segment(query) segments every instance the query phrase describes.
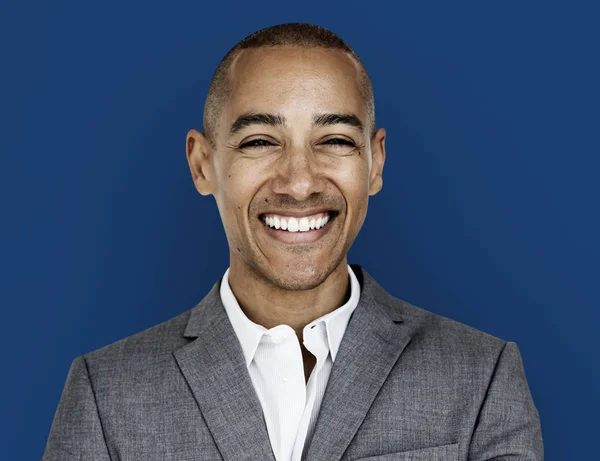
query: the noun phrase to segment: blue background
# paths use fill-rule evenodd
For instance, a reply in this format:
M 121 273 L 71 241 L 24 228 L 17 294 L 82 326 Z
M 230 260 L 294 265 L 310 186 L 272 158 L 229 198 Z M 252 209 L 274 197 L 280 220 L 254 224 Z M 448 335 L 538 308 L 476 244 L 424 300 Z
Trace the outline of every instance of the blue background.
M 40 459 L 70 363 L 75 357 L 166 320 L 196 305 L 227 267 L 227 245 L 214 201 L 195 192 L 185 157 L 185 134 L 190 127 L 201 129 L 204 97 L 215 66 L 230 47 L 252 31 L 281 22 L 311 22 L 330 28 L 354 47 L 369 69 L 375 90 L 378 125 L 388 129 L 384 190 L 371 200 L 368 218 L 350 254 L 350 262 L 361 263 L 385 288 L 404 300 L 519 344 L 534 400 L 540 412 L 547 460 L 597 460 L 600 371 L 598 354 L 599 218 L 599 14 L 591 5 L 577 2 L 365 2 L 90 2 L 62 1 L 49 4 L 17 2 L 0 6 L 2 132 L 0 191 L 2 199 L 1 248 L 2 460 Z

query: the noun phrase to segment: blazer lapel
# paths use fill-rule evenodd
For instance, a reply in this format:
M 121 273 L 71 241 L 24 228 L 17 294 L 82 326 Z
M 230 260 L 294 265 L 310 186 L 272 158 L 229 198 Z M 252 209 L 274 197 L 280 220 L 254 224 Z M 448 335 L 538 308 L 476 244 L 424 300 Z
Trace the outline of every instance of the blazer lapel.
M 184 335 L 192 341 L 174 352 L 175 357 L 184 376 L 199 406 L 203 416 L 223 458 L 228 461 L 247 460 L 275 461 L 271 446 L 261 405 L 255 392 L 244 359 L 242 350 L 222 304 L 219 293 L 220 281 L 218 281 L 206 297 L 193 309 Z
M 410 341 L 410 335 L 391 296 L 380 286 L 359 266 L 352 265 L 354 271 L 362 284 L 360 300 L 349 322 L 329 377 L 312 440 L 306 456 L 306 461 L 338 461 L 342 456 L 357 431 L 376 396 L 401 353 Z

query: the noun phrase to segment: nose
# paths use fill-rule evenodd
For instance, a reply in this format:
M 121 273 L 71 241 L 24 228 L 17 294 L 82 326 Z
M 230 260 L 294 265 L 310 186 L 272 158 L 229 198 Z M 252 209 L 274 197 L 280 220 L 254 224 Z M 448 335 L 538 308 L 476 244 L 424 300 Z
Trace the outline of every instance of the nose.
M 274 178 L 272 182 L 273 192 L 277 194 L 284 194 L 292 196 L 297 201 L 301 201 L 306 200 L 311 194 L 323 192 L 322 187 L 323 181 L 320 173 L 316 156 L 310 149 L 304 148 L 297 148 L 285 151 L 277 163 Z

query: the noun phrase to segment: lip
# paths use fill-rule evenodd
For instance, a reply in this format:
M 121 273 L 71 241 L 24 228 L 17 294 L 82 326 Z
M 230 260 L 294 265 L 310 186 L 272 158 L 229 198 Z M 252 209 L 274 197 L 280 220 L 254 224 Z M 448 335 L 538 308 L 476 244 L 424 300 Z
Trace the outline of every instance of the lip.
M 262 226 L 270 237 L 282 243 L 289 244 L 308 244 L 316 242 L 328 234 L 334 222 L 336 221 L 337 214 L 331 214 L 329 222 L 323 227 L 319 229 L 312 229 L 308 231 L 300 232 L 289 232 L 289 231 L 272 228 L 268 226 L 261 220 Z M 295 215 L 289 214 L 286 216 L 306 216 L 306 214 Z M 318 211 L 312 214 L 327 211 L 328 210 Z M 275 214 L 280 214 L 278 213 L 272 212 Z

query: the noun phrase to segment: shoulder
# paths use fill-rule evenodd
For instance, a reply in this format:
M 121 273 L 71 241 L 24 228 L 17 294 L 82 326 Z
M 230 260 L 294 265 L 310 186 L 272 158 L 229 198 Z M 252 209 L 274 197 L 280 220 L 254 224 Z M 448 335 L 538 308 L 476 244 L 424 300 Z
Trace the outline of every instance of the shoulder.
M 99 371 L 115 370 L 120 368 L 131 369 L 172 360 L 173 351 L 189 342 L 184 336 L 184 332 L 193 308 L 170 319 L 108 345 L 83 355 L 84 359 L 90 370 Z
M 505 340 L 466 324 L 427 310 L 395 297 L 397 307 L 401 310 L 411 328 L 413 341 L 431 346 L 463 352 L 469 352 L 486 355 L 487 354 L 497 355 L 507 343 Z
M 390 318 L 400 320 L 405 331 L 411 338 L 409 348 L 415 355 L 438 361 L 456 361 L 473 364 L 477 363 L 494 364 L 507 344 L 505 340 L 466 324 L 438 314 L 399 298 L 388 292 L 361 268 L 365 293 L 369 297 L 384 307 L 385 312 Z
M 421 376 L 427 376 L 449 389 L 485 389 L 488 385 L 498 367 L 502 357 L 508 354 L 510 362 L 518 364 L 518 350 L 515 344 L 463 323 L 432 312 L 392 296 L 394 309 L 400 311 L 404 320 L 404 325 L 410 336 L 410 341 L 403 353 L 402 364 Z

